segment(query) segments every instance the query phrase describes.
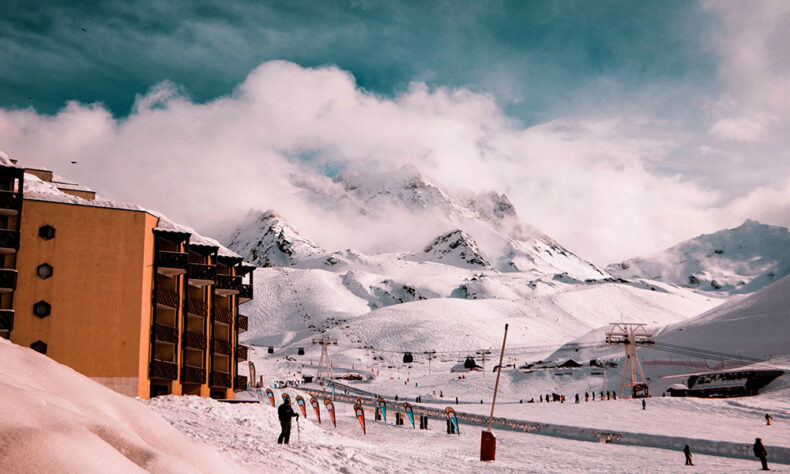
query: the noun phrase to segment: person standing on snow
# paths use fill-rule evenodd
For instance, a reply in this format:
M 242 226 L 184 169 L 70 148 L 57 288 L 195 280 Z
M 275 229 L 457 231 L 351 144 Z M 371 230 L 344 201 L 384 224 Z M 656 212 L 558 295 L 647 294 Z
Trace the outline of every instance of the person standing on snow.
M 646 408 L 646 400 L 644 399 L 642 399 L 642 409 L 645 410 Z
M 767 452 L 764 446 L 761 441 L 761 438 L 756 438 L 755 442 L 753 446 L 753 450 L 756 457 L 761 460 L 762 466 L 762 470 L 769 470 L 767 463 Z
M 285 398 L 283 402 L 278 409 L 278 415 L 281 426 L 281 433 L 278 438 L 278 444 L 283 444 L 281 443 L 289 444 L 291 425 L 291 418 L 296 417 L 298 421 L 299 415 L 294 412 L 291 407 L 290 398 Z
M 770 426 L 771 424 L 772 418 L 770 414 L 765 414 L 766 425 Z
M 694 465 L 692 461 L 692 455 L 690 449 L 690 447 L 687 443 L 683 451 L 685 456 L 685 465 L 689 466 L 693 466 Z

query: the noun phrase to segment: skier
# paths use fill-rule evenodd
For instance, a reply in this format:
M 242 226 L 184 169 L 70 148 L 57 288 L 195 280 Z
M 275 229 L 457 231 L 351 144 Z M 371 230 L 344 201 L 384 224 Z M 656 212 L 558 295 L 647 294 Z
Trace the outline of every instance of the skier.
M 755 442 L 753 446 L 753 450 L 756 457 L 761 460 L 762 466 L 762 470 L 769 470 L 767 463 L 767 452 L 761 441 L 761 438 L 756 438 Z
M 646 400 L 644 399 L 642 399 L 642 409 L 645 410 L 646 410 Z
M 689 466 L 693 466 L 694 465 L 692 461 L 692 455 L 690 449 L 690 447 L 687 443 L 683 451 L 685 456 L 685 465 Z
M 593 390 L 592 395 L 592 401 L 595 401 L 595 393 Z
M 281 426 L 281 433 L 278 438 L 278 444 L 283 444 L 281 443 L 289 444 L 290 433 L 291 429 L 291 418 L 296 417 L 298 421 L 299 415 L 294 412 L 291 407 L 290 398 L 286 398 L 278 408 L 278 415 Z
M 585 392 L 585 402 L 588 402 L 589 400 L 589 393 L 587 392 Z
M 610 391 L 607 391 L 606 394 L 606 399 L 609 400 L 611 399 Z
M 771 424 L 772 418 L 770 414 L 765 414 L 766 425 L 770 426 Z
M 543 401 L 543 395 L 540 395 L 539 399 L 542 404 Z
M 575 395 L 575 403 L 578 404 L 579 404 L 580 400 L 579 395 L 577 392 Z

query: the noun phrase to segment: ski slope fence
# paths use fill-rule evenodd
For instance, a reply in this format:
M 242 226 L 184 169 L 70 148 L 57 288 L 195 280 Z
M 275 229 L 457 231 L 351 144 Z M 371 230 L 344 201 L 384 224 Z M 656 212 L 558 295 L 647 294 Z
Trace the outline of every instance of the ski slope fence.
M 619 444 L 682 451 L 686 444 L 690 445 L 694 453 L 755 460 L 751 443 L 741 443 L 650 434 L 608 430 L 535 422 L 498 417 L 493 417 L 492 428 L 524 432 L 581 441 Z M 376 407 L 376 396 L 372 393 L 342 384 L 335 383 L 336 388 L 358 393 L 360 397 L 335 393 L 334 400 L 355 404 L 358 397 L 364 406 Z M 766 445 L 769 462 L 790 464 L 790 448 Z M 466 424 L 487 427 L 489 418 L 484 415 L 472 414 L 456 411 L 457 420 Z M 417 405 L 411 402 L 414 415 L 424 415 L 440 419 L 448 419 L 444 410 Z M 300 387 L 297 389 L 318 397 L 331 396 L 331 392 Z M 394 401 L 390 398 L 388 398 L 388 410 L 404 413 L 401 401 Z

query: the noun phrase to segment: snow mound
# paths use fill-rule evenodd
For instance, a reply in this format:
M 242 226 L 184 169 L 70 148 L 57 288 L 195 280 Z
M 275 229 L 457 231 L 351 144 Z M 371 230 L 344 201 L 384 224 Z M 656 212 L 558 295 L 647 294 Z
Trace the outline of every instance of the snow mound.
M 200 472 L 235 472 L 239 469 L 213 448 L 190 440 L 135 399 L 121 395 L 34 351 L 0 338 L 0 406 L 4 407 L 0 422 L 0 453 L 4 472 L 157 472 L 163 473 Z
M 753 220 L 747 220 L 741 226 L 697 237 L 680 243 L 652 257 L 630 259 L 620 263 L 609 265 L 606 269 L 613 275 L 625 278 L 648 278 L 706 291 L 718 291 L 730 293 L 750 293 L 779 280 L 790 272 L 790 233 L 787 228 L 762 224 Z

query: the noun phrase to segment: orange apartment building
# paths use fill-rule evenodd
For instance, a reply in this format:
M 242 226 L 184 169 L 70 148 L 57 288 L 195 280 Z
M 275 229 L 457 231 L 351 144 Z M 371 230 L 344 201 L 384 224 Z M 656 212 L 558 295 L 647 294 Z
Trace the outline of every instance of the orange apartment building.
M 247 389 L 247 378 L 238 374 L 238 363 L 247 359 L 247 347 L 238 344 L 238 335 L 247 329 L 247 317 L 239 313 L 239 305 L 252 299 L 252 266 L 222 246 L 146 210 L 95 199 L 95 193 L 84 186 L 66 182 L 47 170 L 22 168 L 6 162 L 0 170 L 0 336 L 38 351 L 119 392 L 144 398 L 167 394 L 187 394 L 232 399 L 235 391 Z M 25 191 L 25 172 L 32 187 Z

